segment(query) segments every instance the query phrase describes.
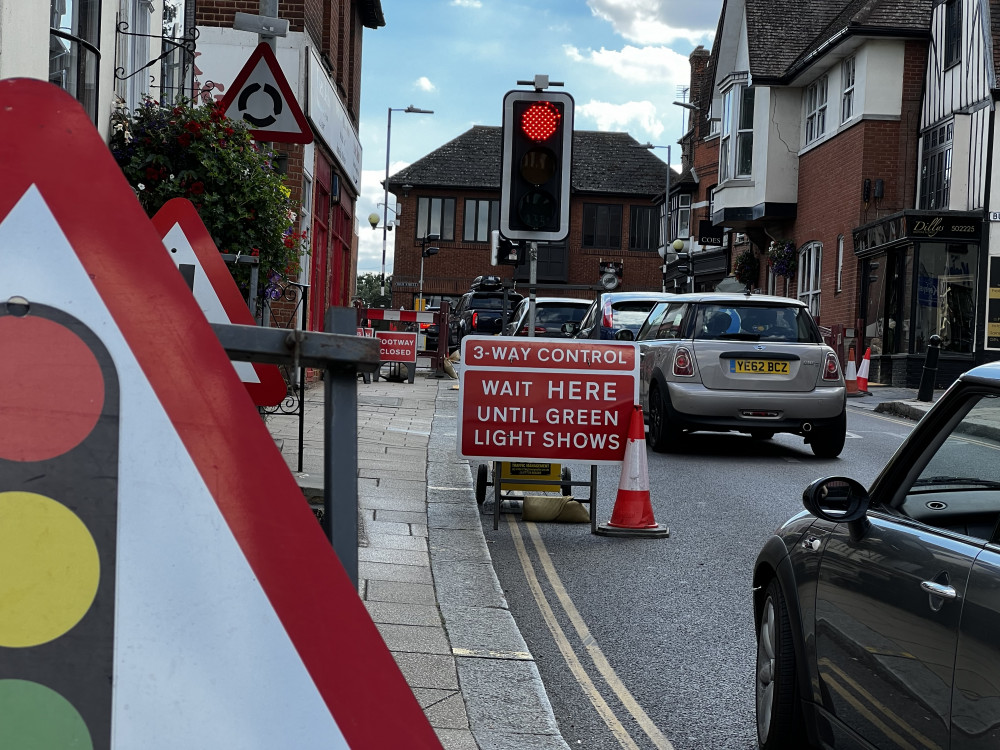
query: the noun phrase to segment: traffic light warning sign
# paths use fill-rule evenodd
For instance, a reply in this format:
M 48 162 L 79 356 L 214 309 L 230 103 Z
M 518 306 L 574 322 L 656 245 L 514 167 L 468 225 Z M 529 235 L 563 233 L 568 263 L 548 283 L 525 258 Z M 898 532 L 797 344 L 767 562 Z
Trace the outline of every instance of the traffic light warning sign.
M 190 200 L 176 197 L 164 204 L 152 218 L 174 265 L 191 265 L 195 270 L 193 295 L 210 323 L 256 325 L 254 319 L 208 230 Z M 260 406 L 273 406 L 282 402 L 287 394 L 286 384 L 277 365 L 246 362 L 232 362 L 234 368 L 256 404 Z
M 5 175 L 0 188 L 0 424 L 0 747 L 69 747 L 90 749 L 441 747 L 428 722 L 308 506 L 224 351 L 95 128 L 77 102 L 52 84 L 28 79 L 0 80 L 0 158 Z

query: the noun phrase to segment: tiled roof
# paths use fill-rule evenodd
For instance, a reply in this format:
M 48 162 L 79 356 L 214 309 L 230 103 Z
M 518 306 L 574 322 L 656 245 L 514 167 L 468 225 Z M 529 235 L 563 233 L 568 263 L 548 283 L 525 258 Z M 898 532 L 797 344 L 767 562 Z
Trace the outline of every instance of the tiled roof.
M 842 35 L 879 33 L 906 36 L 928 37 L 933 0 L 746 0 L 746 12 L 751 73 L 757 81 L 777 81 L 791 77 L 805 67 L 812 56 L 835 38 Z
M 571 185 L 573 192 L 653 196 L 664 191 L 667 165 L 625 132 L 574 131 Z M 389 177 L 389 188 L 394 191 L 405 184 L 421 187 L 430 187 L 499 190 L 502 129 L 496 126 L 474 126 L 467 131 Z M 680 147 L 676 146 L 676 155 L 680 155 Z

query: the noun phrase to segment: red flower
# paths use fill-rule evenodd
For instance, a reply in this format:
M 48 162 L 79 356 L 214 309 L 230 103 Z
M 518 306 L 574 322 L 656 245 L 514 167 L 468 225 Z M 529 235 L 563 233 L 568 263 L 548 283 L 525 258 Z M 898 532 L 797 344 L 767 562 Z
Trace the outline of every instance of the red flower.
M 251 252 L 251 256 L 258 257 L 261 251 L 257 248 L 253 248 Z
M 177 137 L 178 143 L 183 147 L 189 147 L 192 141 L 192 136 L 188 133 L 184 133 Z
M 146 180 L 155 180 L 159 178 L 160 174 L 160 170 L 154 167 L 146 167 Z
M 224 131 L 227 136 L 232 136 L 235 132 L 235 130 L 231 127 L 227 126 Z
M 190 187 L 189 191 L 193 194 L 198 195 L 204 193 L 205 188 L 203 182 L 199 181 L 195 181 Z
M 201 124 L 195 121 L 191 121 L 185 124 L 185 129 L 194 135 L 199 134 L 202 128 Z

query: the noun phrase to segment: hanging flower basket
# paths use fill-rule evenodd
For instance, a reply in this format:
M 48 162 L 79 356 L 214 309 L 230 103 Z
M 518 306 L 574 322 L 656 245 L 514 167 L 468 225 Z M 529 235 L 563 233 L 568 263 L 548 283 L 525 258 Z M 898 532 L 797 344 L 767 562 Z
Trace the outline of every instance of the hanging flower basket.
M 792 241 L 772 241 L 769 246 L 767 253 L 767 257 L 768 265 L 776 275 L 788 278 L 794 275 L 797 267 L 798 254 L 795 245 Z
M 733 266 L 733 272 L 737 281 L 742 284 L 748 289 L 753 288 L 759 280 L 760 264 L 759 260 L 755 252 L 751 248 L 747 248 L 736 257 Z

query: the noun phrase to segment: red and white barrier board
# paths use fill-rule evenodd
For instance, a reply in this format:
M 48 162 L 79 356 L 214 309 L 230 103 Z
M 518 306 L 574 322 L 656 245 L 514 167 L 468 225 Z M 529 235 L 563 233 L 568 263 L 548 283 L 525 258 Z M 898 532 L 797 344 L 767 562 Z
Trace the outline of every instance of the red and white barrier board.
M 638 398 L 638 347 L 629 342 L 571 340 L 467 336 L 462 341 L 458 438 L 458 454 L 464 458 L 509 461 L 577 461 L 595 464 L 622 462 L 632 409 Z
M 417 359 L 417 334 L 404 332 L 388 332 L 380 331 L 375 333 L 380 343 L 380 361 L 385 362 L 400 362 L 415 363 Z

